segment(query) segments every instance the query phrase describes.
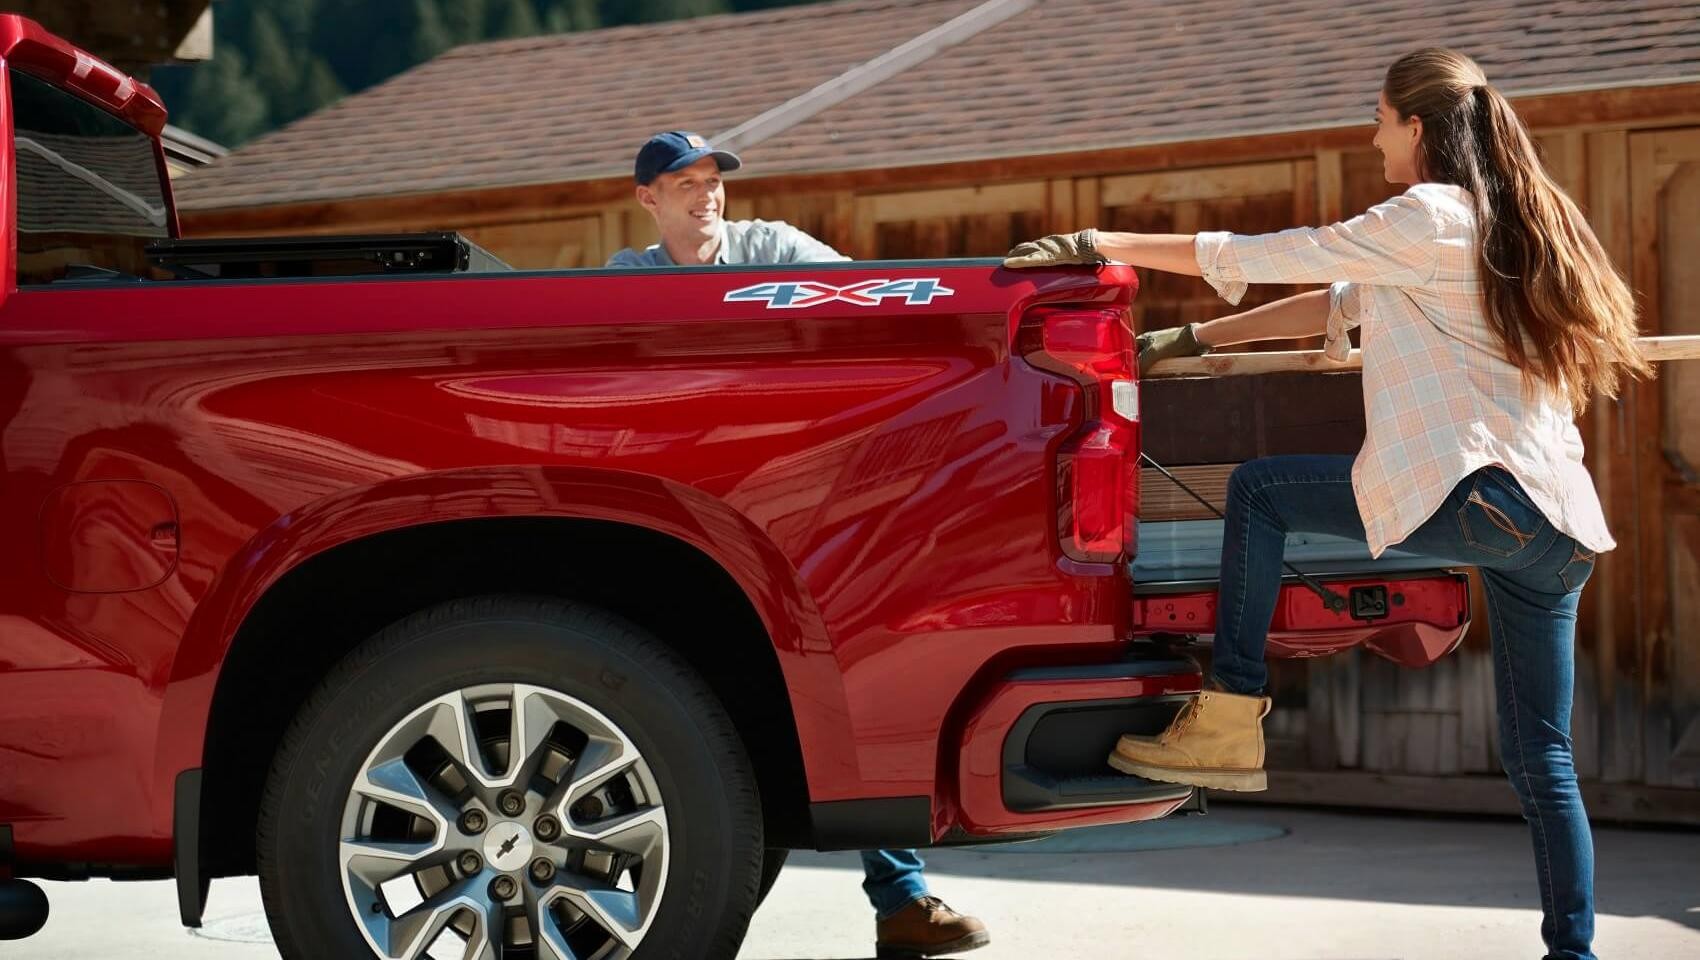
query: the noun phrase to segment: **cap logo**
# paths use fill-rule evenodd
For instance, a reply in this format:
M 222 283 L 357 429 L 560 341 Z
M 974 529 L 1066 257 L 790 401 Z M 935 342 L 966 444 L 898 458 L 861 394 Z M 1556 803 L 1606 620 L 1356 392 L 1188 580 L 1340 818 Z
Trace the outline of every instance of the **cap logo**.
M 686 138 L 689 146 L 693 148 L 705 148 L 706 142 L 701 136 L 691 135 Z

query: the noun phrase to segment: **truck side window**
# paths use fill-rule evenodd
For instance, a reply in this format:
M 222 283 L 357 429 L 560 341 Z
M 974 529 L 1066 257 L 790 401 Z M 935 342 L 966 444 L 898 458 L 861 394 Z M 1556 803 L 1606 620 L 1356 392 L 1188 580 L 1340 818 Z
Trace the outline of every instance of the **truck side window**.
M 167 206 L 151 138 L 117 117 L 76 96 L 16 69 L 9 71 L 16 161 L 18 278 L 19 286 L 47 284 L 65 278 L 71 267 L 88 266 L 137 277 L 150 275 L 144 246 L 152 240 L 168 237 Z

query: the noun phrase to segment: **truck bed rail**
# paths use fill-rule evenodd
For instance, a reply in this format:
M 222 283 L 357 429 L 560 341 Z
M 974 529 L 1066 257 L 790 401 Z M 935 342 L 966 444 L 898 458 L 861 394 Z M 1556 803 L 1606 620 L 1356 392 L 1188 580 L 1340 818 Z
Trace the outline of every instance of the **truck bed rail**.
M 1145 377 L 1219 377 L 1302 371 L 1336 372 L 1362 369 L 1361 351 L 1353 349 L 1345 361 L 1335 362 L 1326 358 L 1321 350 L 1228 353 L 1199 357 L 1176 358 L 1164 361 L 1154 366 Z M 1700 359 L 1700 335 L 1642 337 L 1638 339 L 1643 355 L 1653 362 Z

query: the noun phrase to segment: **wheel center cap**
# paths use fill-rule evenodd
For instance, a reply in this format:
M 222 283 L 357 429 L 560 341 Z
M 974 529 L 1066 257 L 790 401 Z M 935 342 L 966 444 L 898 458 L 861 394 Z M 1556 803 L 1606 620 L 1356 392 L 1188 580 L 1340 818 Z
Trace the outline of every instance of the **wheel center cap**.
M 532 857 L 534 842 L 529 830 L 520 824 L 508 821 L 498 823 L 487 832 L 484 847 L 485 860 L 496 870 L 506 872 L 516 870 L 526 865 Z

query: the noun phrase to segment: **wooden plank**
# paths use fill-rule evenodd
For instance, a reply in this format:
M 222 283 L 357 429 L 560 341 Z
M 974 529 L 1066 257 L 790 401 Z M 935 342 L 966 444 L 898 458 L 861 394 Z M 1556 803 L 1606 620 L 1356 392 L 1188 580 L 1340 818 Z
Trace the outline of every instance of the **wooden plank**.
M 1210 803 L 1287 804 L 1389 809 L 1435 813 L 1484 814 L 1522 818 L 1515 795 L 1503 776 L 1419 776 L 1374 772 L 1270 770 L 1268 791 L 1256 793 L 1210 791 Z M 1583 782 L 1580 787 L 1591 821 L 1700 826 L 1700 790 Z
M 1317 180 L 1316 196 L 1318 204 L 1317 215 L 1320 224 L 1336 223 L 1344 219 L 1344 185 L 1342 159 L 1342 152 L 1336 148 L 1318 151 L 1316 158 Z
M 1362 729 L 1361 752 L 1363 769 L 1370 771 L 1396 771 L 1402 760 L 1405 726 L 1402 713 L 1392 712 L 1387 708 L 1396 703 L 1399 667 L 1379 657 L 1370 656 L 1363 658 L 1360 675 Z
M 853 239 L 849 249 L 840 251 L 855 259 L 872 259 L 878 257 L 878 222 L 873 218 L 871 198 L 857 197 L 855 201 L 855 209 L 852 234 Z
M 1361 766 L 1362 742 L 1362 664 L 1369 655 L 1360 648 L 1355 648 L 1331 659 L 1333 666 L 1330 672 L 1333 727 L 1336 742 L 1335 753 L 1340 767 L 1353 768 Z
M 1653 143 L 1653 161 L 1660 166 L 1693 161 L 1700 158 L 1700 129 L 1689 129 L 1685 130 L 1661 130 Z
M 1356 453 L 1364 436 L 1362 386 L 1357 373 L 1289 373 L 1215 380 L 1201 378 L 1148 380 L 1140 385 L 1144 450 L 1163 465 L 1232 464 L 1265 455 L 1291 453 Z M 1210 409 L 1213 429 L 1197 430 L 1196 411 Z
M 1046 210 L 1046 230 L 1051 233 L 1063 233 L 1076 231 L 1095 224 L 1095 220 L 1083 221 L 1078 220 L 1075 190 L 1075 181 L 1071 179 L 1054 179 L 1048 182 L 1048 200 Z
M 1027 210 L 1042 211 L 1048 207 L 1048 186 L 1044 180 L 904 193 L 880 194 L 862 198 L 866 215 L 876 223 L 902 222 L 949 217 L 1002 213 Z
M 1659 769 L 1667 786 L 1700 786 L 1700 641 L 1700 554 L 1700 511 L 1695 510 L 1695 496 L 1700 488 L 1700 367 L 1679 364 L 1661 377 L 1666 416 L 1661 448 L 1674 469 L 1666 471 L 1672 491 L 1684 494 L 1667 500 L 1664 527 L 1668 532 L 1666 562 L 1671 601 L 1669 630 L 1651 656 L 1648 669 L 1654 681 L 1647 707 L 1649 749 L 1661 755 L 1649 758 L 1649 770 Z M 1665 150 L 1673 171 L 1660 188 L 1660 318 L 1665 331 L 1672 334 L 1700 334 L 1700 286 L 1691 267 L 1700 261 L 1700 222 L 1692 214 L 1700 208 L 1700 131 L 1662 132 L 1654 141 L 1656 155 Z
M 1578 131 L 1566 131 L 1555 136 L 1557 147 L 1552 155 L 1557 159 L 1560 171 L 1557 177 L 1561 186 L 1572 199 L 1582 198 L 1587 195 L 1588 171 L 1585 135 Z
M 1142 521 L 1164 521 L 1214 518 L 1215 514 L 1203 506 L 1156 469 L 1146 468 L 1141 470 L 1139 516 Z M 1190 466 L 1181 466 L 1170 468 L 1172 474 L 1205 499 L 1218 506 L 1225 504 L 1227 483 L 1236 463 Z
M 1605 781 L 1622 782 L 1634 777 L 1640 741 L 1638 701 L 1632 669 L 1620 669 L 1620 651 L 1633 651 L 1637 634 L 1636 559 L 1632 551 L 1621 549 L 1601 554 L 1586 597 L 1593 607 L 1592 634 L 1600 776 Z M 1619 400 L 1599 402 L 1591 415 L 1593 430 L 1591 438 L 1592 474 L 1608 521 L 1622 543 L 1633 544 L 1642 520 L 1635 511 L 1635 481 L 1631 455 L 1633 437 L 1629 422 L 1633 388 L 1625 390 Z M 1602 245 L 1623 275 L 1630 273 L 1633 248 L 1630 227 L 1628 136 L 1623 130 L 1588 134 L 1588 217 Z
M 1595 660 L 1591 657 L 1578 655 L 1575 664 L 1576 668 L 1571 726 L 1571 734 L 1573 745 L 1573 760 L 1578 777 L 1585 779 L 1598 779 L 1600 775 L 1599 718 L 1598 702 L 1599 684 Z M 1579 629 L 1577 638 L 1580 646 L 1588 631 Z
M 1304 159 L 1293 162 L 1293 191 L 1292 202 L 1293 208 L 1292 221 L 1293 225 L 1320 225 L 1316 217 L 1320 211 L 1318 197 L 1318 165 L 1316 159 Z
M 1638 642 L 1633 650 L 1619 650 L 1619 661 L 1637 681 L 1642 722 L 1640 779 L 1649 784 L 1664 784 L 1671 733 L 1667 716 L 1657 702 L 1662 695 L 1657 679 L 1665 645 L 1670 642 L 1666 530 L 1663 503 L 1663 486 L 1668 468 L 1660 445 L 1663 417 L 1661 384 L 1640 382 L 1629 387 L 1635 443 L 1632 448 L 1638 533 L 1631 545 L 1636 563 Z M 1643 295 L 1643 333 L 1662 334 L 1659 233 L 1661 184 L 1654 157 L 1656 134 L 1637 133 L 1629 136 L 1629 168 L 1631 189 L 1632 287 Z
M 1287 372 L 1343 372 L 1362 369 L 1361 351 L 1354 349 L 1344 362 L 1329 361 L 1321 351 L 1271 351 L 1251 353 L 1221 353 L 1198 357 L 1173 358 L 1157 364 L 1146 374 L 1146 378 L 1243 376 Z M 1637 341 L 1644 357 L 1655 362 L 1700 359 L 1700 336 L 1673 336 L 1643 336 Z
M 831 211 L 824 238 L 828 244 L 849 256 L 848 251 L 853 248 L 856 239 L 855 228 L 857 209 L 855 195 L 849 191 L 842 190 L 832 193 Z
M 1460 770 L 1467 773 L 1499 771 L 1497 694 L 1494 683 L 1492 651 L 1487 643 L 1473 643 L 1467 638 L 1465 647 L 1454 655 L 1459 665 L 1459 726 Z M 1479 576 L 1472 575 L 1472 630 L 1486 619 L 1482 601 Z
M 626 241 L 625 218 L 623 212 L 617 209 L 610 209 L 602 212 L 600 216 L 601 257 L 603 264 L 615 253 L 630 245 Z
M 1171 172 L 1104 177 L 1101 188 L 1102 204 L 1107 207 L 1129 206 L 1231 197 L 1241 197 L 1292 192 L 1295 171 L 1291 162 L 1276 162 L 1233 167 L 1217 167 Z
M 1074 183 L 1075 211 L 1075 223 L 1082 227 L 1100 225 L 1103 214 L 1103 206 L 1101 202 L 1101 182 L 1098 177 L 1076 179 Z
M 1305 662 L 1306 672 L 1305 676 L 1306 710 L 1305 730 L 1307 750 L 1306 767 L 1312 770 L 1333 770 L 1339 766 L 1337 733 L 1335 729 L 1332 674 L 1337 658 L 1313 658 Z

